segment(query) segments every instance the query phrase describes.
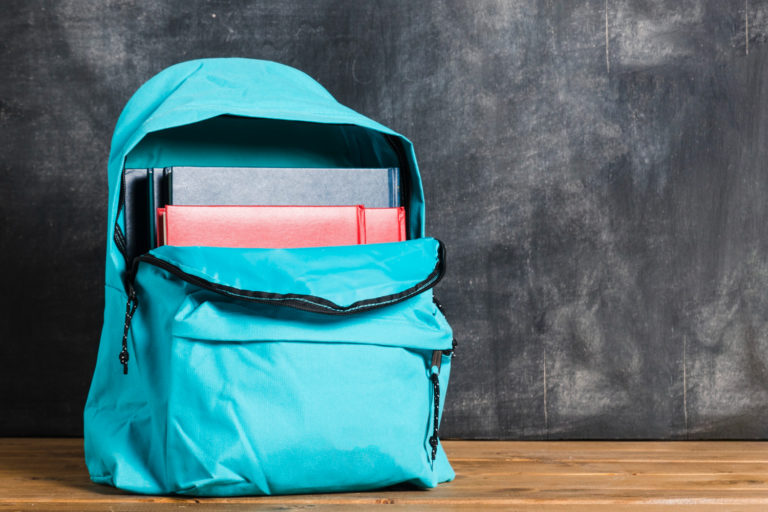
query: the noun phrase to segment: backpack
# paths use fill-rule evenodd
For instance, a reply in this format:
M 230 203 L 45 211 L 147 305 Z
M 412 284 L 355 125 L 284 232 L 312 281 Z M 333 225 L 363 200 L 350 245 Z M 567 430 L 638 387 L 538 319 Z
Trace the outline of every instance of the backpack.
M 412 144 L 406 138 L 338 103 L 323 87 L 301 71 L 274 62 L 229 58 L 188 61 L 169 67 L 145 83 L 126 104 L 114 131 L 108 165 L 109 187 L 104 319 L 95 369 L 84 412 L 85 459 L 92 481 L 139 493 L 231 496 L 367 490 L 406 482 L 425 489 L 455 478 L 437 435 L 449 377 L 454 335 L 431 291 L 445 272 L 445 250 L 438 240 L 424 236 L 424 203 L 421 182 Z M 127 253 L 122 187 L 124 168 L 160 168 L 174 165 L 276 167 L 400 167 L 407 224 L 407 241 L 380 244 L 281 249 L 160 246 L 132 258 Z

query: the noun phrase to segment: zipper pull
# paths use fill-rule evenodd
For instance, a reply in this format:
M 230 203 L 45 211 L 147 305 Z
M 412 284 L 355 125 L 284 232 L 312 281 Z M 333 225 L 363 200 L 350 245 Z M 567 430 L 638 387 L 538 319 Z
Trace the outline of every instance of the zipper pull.
M 452 343 L 452 348 L 447 350 L 442 351 L 444 355 L 451 357 L 455 357 L 456 353 L 457 342 L 456 338 L 453 338 Z
M 133 315 L 138 305 L 138 303 L 135 291 L 129 283 L 129 292 L 124 323 L 124 330 L 122 340 L 122 349 L 119 355 L 119 360 L 123 367 L 123 374 L 128 374 L 128 368 L 127 364 L 129 359 L 129 354 L 127 348 L 127 340 Z
M 439 374 L 441 367 L 443 352 L 439 350 L 432 350 L 432 356 L 430 373 L 430 379 L 433 389 L 433 431 L 432 435 L 429 439 L 429 443 L 431 447 L 431 458 L 433 462 L 435 461 L 438 445 L 439 406 L 440 398 Z
M 439 374 L 441 368 L 443 351 L 437 350 L 433 350 L 432 353 L 431 370 L 433 374 Z
M 431 458 L 433 462 L 435 461 L 438 446 L 439 408 L 440 394 L 439 377 L 438 373 L 434 371 L 434 365 L 430 378 L 433 388 L 433 433 L 429 440 L 429 443 L 431 447 Z

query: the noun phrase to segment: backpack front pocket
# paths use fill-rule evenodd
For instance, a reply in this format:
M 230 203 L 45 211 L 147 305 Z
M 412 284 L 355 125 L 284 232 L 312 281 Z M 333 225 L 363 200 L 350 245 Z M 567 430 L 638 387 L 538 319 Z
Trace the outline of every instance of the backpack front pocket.
M 147 386 L 158 396 L 156 414 L 162 415 L 162 467 L 155 468 L 168 492 L 202 495 L 274 494 L 375 488 L 403 482 L 429 488 L 454 476 L 442 450 L 433 450 L 434 416 L 442 402 L 435 404 L 434 357 L 438 355 L 439 387 L 446 388 L 451 361 L 441 353 L 451 349 L 452 331 L 433 301 L 430 289 L 442 274 L 439 242 L 426 239 L 396 244 L 288 250 L 244 250 L 164 247 L 154 250 L 138 267 L 135 283 L 138 306 L 131 330 L 132 370 L 154 381 Z M 274 279 L 278 268 L 282 279 Z

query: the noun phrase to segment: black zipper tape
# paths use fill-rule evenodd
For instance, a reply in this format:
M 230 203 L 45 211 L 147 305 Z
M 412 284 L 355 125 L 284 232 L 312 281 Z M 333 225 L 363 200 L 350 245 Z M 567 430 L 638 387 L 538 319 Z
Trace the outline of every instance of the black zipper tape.
M 125 236 L 122 231 L 117 221 L 114 226 L 114 240 L 116 245 L 126 262 L 126 264 L 128 263 L 127 244 Z
M 114 239 L 118 248 L 123 256 L 127 267 L 131 263 L 130 258 L 133 256 L 129 254 L 128 249 L 127 237 L 121 230 L 117 221 L 119 218 L 121 211 L 123 211 L 125 207 L 125 194 L 126 190 L 125 173 L 125 169 L 121 171 L 120 190 L 118 201 L 117 215 L 115 222 L 115 232 Z
M 430 378 L 433 389 L 433 416 L 432 420 L 433 426 L 433 431 L 432 435 L 429 439 L 429 443 L 431 447 L 431 458 L 433 462 L 436 457 L 439 440 L 438 430 L 439 428 L 439 408 L 440 394 L 439 375 L 439 371 L 431 373 Z
M 342 306 L 321 297 L 302 294 L 283 294 L 246 290 L 208 281 L 195 275 L 186 272 L 177 266 L 151 254 L 140 255 L 134 259 L 130 279 L 133 284 L 140 262 L 148 263 L 164 270 L 179 278 L 196 286 L 224 295 L 258 303 L 273 304 L 290 307 L 304 311 L 336 315 L 341 315 L 358 313 L 402 302 L 435 286 L 443 277 L 445 270 L 445 251 L 444 246 L 438 239 L 438 258 L 434 269 L 425 279 L 413 286 L 400 292 L 375 298 L 362 300 L 346 306 Z
M 447 350 L 442 351 L 443 354 L 450 357 L 454 357 L 456 353 L 457 342 L 456 338 L 453 338 L 452 343 L 452 348 Z M 435 305 L 442 314 L 447 318 L 447 315 L 444 307 L 441 303 L 437 298 L 437 297 L 433 295 L 433 301 Z
M 128 374 L 128 368 L 129 354 L 127 346 L 128 342 L 128 337 L 131 325 L 132 319 L 138 305 L 138 303 L 135 292 L 132 286 L 129 285 L 129 289 L 124 322 L 124 330 L 122 340 L 122 348 L 118 358 L 123 367 L 123 374 Z

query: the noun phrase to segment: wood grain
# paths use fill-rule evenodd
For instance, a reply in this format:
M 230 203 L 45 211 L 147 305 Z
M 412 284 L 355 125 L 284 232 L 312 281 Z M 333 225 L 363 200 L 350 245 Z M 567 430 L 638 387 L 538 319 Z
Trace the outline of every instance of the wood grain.
M 418 490 L 400 487 L 375 492 L 238 498 L 184 498 L 134 495 L 90 482 L 84 465 L 81 439 L 0 438 L 0 510 L 164 510 L 186 508 L 198 510 L 338 510 L 365 509 L 378 505 L 388 505 L 387 510 L 413 509 L 424 510 L 486 510 L 605 511 L 656 510 L 755 511 L 768 509 L 768 442 L 514 442 L 446 441 L 445 446 L 457 474 L 456 480 L 432 490 Z

